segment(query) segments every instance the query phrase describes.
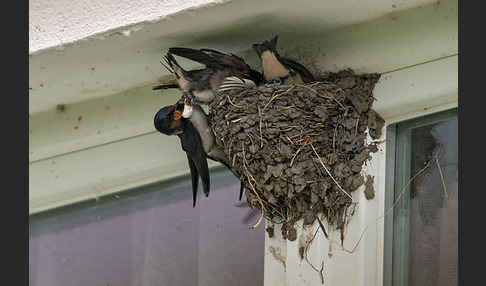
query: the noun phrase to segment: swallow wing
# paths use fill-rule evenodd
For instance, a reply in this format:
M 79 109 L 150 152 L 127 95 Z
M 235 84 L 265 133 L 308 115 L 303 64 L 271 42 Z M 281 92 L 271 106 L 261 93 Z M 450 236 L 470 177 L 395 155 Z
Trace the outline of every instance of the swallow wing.
M 186 58 L 205 65 L 206 67 L 219 70 L 229 68 L 236 74 L 238 74 L 242 77 L 250 79 L 258 85 L 264 82 L 263 74 L 251 68 L 244 60 L 244 59 L 234 54 L 227 54 L 211 49 L 195 49 L 179 47 L 169 48 L 169 53 Z
M 179 47 L 173 47 L 169 49 L 169 53 L 189 59 L 205 65 L 206 67 L 210 67 L 218 69 L 225 67 L 237 67 L 241 69 L 250 69 L 243 59 L 233 54 L 226 54 L 215 50 L 209 49 L 195 49 Z
M 301 64 L 297 62 L 287 58 L 279 58 L 280 62 L 285 66 L 300 74 L 304 83 L 307 83 L 315 81 L 314 77 L 306 67 L 305 67 Z
M 250 79 L 258 86 L 264 83 L 265 80 L 264 79 L 263 73 L 260 72 L 252 69 L 250 68 L 249 72 L 248 74 Z
M 242 182 L 240 182 L 240 186 L 239 199 L 241 201 L 244 190 L 244 183 Z
M 205 65 L 208 67 L 212 67 L 218 64 L 217 59 L 225 55 L 223 53 L 211 50 L 205 49 L 207 51 L 201 50 L 188 48 L 178 47 L 169 48 L 169 53 L 182 57 L 186 58 Z
M 191 174 L 192 186 L 193 203 L 193 207 L 195 207 L 197 196 L 198 185 L 199 179 L 199 173 L 197 169 L 196 165 L 190 156 L 186 153 L 188 161 Z
M 151 89 L 153 90 L 170 89 L 174 89 L 172 88 L 178 89 L 179 87 L 179 85 L 177 84 L 164 84 L 162 85 L 155 86 Z
M 197 181 L 199 176 L 201 178 L 203 186 L 203 192 L 208 197 L 210 189 L 210 181 L 209 170 L 206 155 L 204 151 L 201 139 L 199 134 L 190 121 L 186 121 L 186 125 L 182 134 L 178 134 L 181 141 L 182 149 L 185 151 L 188 158 L 189 166 L 191 171 L 193 192 L 193 204 L 195 204 L 195 198 L 197 194 L 197 182 L 195 185 L 194 181 Z M 195 175 L 194 169 L 197 173 Z
M 198 152 L 190 154 L 191 157 L 198 171 L 200 177 L 202 181 L 203 189 L 203 191 L 206 197 L 210 196 L 209 195 L 210 189 L 210 181 L 209 170 L 207 160 L 203 149 L 202 144 L 201 144 Z

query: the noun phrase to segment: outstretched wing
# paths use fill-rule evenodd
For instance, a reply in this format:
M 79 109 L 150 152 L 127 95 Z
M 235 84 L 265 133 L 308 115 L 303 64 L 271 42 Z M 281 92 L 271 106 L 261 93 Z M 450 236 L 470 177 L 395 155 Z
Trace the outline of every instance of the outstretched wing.
M 201 49 L 203 50 L 189 48 L 179 47 L 169 47 L 169 53 L 182 57 L 192 60 L 199 63 L 203 64 L 208 67 L 212 67 L 220 65 L 220 60 L 225 54 L 217 51 L 206 49 Z
M 160 85 L 152 87 L 152 90 L 171 89 L 178 89 L 179 87 L 179 85 L 177 84 L 162 84 L 164 85 Z

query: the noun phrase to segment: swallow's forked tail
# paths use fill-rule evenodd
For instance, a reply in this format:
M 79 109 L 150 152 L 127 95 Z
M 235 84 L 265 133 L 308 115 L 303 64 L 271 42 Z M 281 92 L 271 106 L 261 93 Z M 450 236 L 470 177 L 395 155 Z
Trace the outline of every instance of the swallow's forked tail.
M 164 84 L 160 85 L 152 87 L 152 90 L 156 90 L 169 89 L 175 89 L 179 88 L 179 85 L 177 84 Z

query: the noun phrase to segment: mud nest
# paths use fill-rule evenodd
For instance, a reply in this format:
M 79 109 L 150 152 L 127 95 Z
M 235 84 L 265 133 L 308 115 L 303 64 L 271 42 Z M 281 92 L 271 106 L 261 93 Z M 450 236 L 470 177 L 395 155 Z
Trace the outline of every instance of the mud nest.
M 374 100 L 372 93 L 374 87 L 379 78 L 378 74 L 355 75 L 350 69 L 341 72 L 327 74 L 317 82 L 301 85 L 269 85 L 237 91 L 226 92 L 214 100 L 209 107 L 211 125 L 219 146 L 223 148 L 234 170 L 246 186 L 245 192 L 249 205 L 260 209 L 265 218 L 275 223 L 282 223 L 282 236 L 293 241 L 296 237 L 295 222 L 303 218 L 305 224 L 313 224 L 318 214 L 322 214 L 329 224 L 343 232 L 347 219 L 354 204 L 350 195 L 367 181 L 361 171 L 363 166 L 371 157 L 370 153 L 378 151 L 376 139 L 380 138 L 384 120 L 371 108 Z M 367 143 L 367 133 L 375 140 Z M 271 233 L 274 229 L 266 229 Z

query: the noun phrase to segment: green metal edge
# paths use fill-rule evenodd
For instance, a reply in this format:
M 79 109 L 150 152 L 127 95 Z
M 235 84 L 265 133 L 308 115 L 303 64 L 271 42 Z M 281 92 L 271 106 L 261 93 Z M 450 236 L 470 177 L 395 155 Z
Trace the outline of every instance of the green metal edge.
M 127 189 L 119 192 L 101 196 L 95 199 L 90 199 L 59 207 L 40 212 L 35 214 L 29 215 L 29 223 L 57 216 L 64 214 L 81 210 L 95 206 L 98 206 L 112 202 L 132 197 L 163 190 L 169 188 L 182 182 L 190 180 L 190 173 L 188 173 L 165 180 L 148 184 L 143 186 Z M 222 172 L 228 169 L 224 166 L 215 166 L 210 168 L 210 172 Z

